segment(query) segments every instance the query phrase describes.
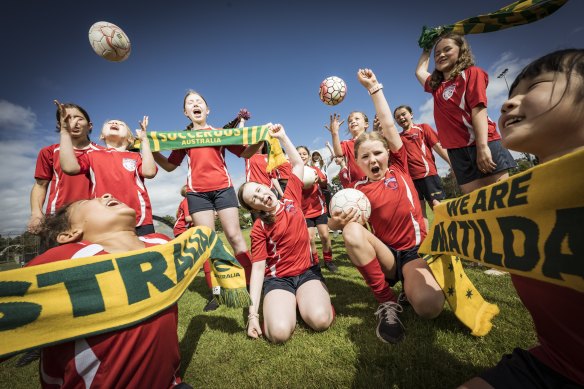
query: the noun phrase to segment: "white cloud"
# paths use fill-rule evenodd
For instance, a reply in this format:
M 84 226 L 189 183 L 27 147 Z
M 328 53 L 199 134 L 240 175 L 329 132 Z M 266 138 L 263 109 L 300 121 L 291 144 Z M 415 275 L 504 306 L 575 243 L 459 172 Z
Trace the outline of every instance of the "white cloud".
M 0 131 L 32 132 L 37 122 L 37 117 L 35 113 L 30 110 L 32 109 L 16 105 L 5 100 L 0 100 Z
M 433 98 L 430 98 L 425 101 L 423 105 L 419 107 L 418 112 L 414 111 L 414 117 L 415 117 L 414 121 L 417 123 L 426 123 L 430 125 L 435 128 L 433 109 Z

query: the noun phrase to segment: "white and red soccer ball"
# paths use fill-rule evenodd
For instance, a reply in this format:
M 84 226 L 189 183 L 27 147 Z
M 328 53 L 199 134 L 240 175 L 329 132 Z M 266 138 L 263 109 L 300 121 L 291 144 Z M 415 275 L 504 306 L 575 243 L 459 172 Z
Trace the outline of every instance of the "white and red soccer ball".
M 103 21 L 99 21 L 92 25 L 88 34 L 90 43 L 96 54 L 109 61 L 120 62 L 125 60 L 129 57 L 131 50 L 131 45 L 128 37 L 121 28 L 114 24 Z
M 342 102 L 345 97 L 347 91 L 347 87 L 344 81 L 340 78 L 335 76 L 325 78 L 320 85 L 319 96 L 322 102 L 328 105 L 334 106 Z
M 329 205 L 329 210 L 331 215 L 339 210 L 346 214 L 352 209 L 357 209 L 357 215 L 359 218 L 362 213 L 365 217 L 365 221 L 367 221 L 371 214 L 371 205 L 369 200 L 364 193 L 356 189 L 350 188 L 339 190 L 332 198 Z

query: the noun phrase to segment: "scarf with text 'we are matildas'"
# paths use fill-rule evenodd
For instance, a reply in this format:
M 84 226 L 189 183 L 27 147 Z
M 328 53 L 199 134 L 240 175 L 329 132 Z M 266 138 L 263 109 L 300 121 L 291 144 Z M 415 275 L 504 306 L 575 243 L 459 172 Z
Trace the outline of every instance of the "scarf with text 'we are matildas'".
M 462 20 L 453 24 L 440 26 L 432 28 L 423 25 L 423 30 L 418 42 L 419 46 L 426 50 L 430 50 L 437 38 L 443 34 L 451 31 L 462 35 L 482 33 L 497 31 L 511 27 L 530 23 L 541 19 L 553 13 L 568 1 L 566 0 L 520 0 L 489 14 L 481 15 Z
M 490 318 L 498 312 L 492 305 L 485 302 L 463 274 L 459 258 L 475 262 L 514 274 L 566 287 L 584 293 L 584 171 L 584 150 L 569 154 L 530 169 L 507 179 L 438 205 L 434 207 L 434 221 L 429 233 L 420 247 L 418 252 L 428 254 L 425 258 L 457 317 L 477 334 L 490 328 Z
M 128 252 L 64 260 L 12 270 L 0 272 L 0 358 L 9 356 L 19 352 L 113 331 L 135 325 L 166 309 L 176 303 L 196 276 L 205 261 L 210 258 L 212 271 L 221 288 L 221 294 L 217 297 L 220 303 L 230 307 L 247 307 L 252 303 L 246 288 L 245 274 L 243 268 L 227 249 L 214 231 L 207 227 L 198 226 L 190 229 L 168 243 Z
M 268 131 L 270 125 L 257 126 L 236 128 L 228 128 L 201 130 L 195 130 L 164 132 L 152 131 L 148 132 L 147 136 L 152 151 L 155 152 L 159 151 L 201 147 L 238 145 L 253 145 L 265 140 L 268 144 L 268 161 L 267 172 L 271 172 L 276 167 L 286 162 L 280 143 L 277 139 L 271 137 Z M 135 149 L 140 147 L 140 142 L 137 140 L 134 145 Z

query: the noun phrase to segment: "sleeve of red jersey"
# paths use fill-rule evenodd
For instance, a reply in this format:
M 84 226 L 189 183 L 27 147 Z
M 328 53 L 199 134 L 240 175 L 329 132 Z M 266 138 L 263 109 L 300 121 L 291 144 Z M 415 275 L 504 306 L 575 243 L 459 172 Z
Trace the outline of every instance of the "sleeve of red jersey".
M 409 171 L 407 165 L 407 152 L 405 147 L 402 143 L 402 145 L 399 150 L 395 152 L 391 151 L 390 154 L 392 158 L 391 160 L 392 166 L 396 166 L 398 167 L 404 172 L 409 175 Z
M 424 91 L 428 93 L 433 93 L 433 91 L 430 85 L 431 76 L 428 76 L 426 80 L 425 79 L 424 87 Z
M 349 178 L 349 172 L 348 168 L 345 167 L 341 169 L 339 173 L 339 178 L 340 182 L 344 189 L 345 188 L 351 188 L 352 186 L 351 182 Z
M 36 163 L 35 174 L 35 178 L 45 180 L 51 180 L 53 176 L 53 153 L 48 146 L 41 149 L 38 155 Z
M 430 125 L 424 123 L 420 126 L 422 126 L 424 133 L 425 137 L 424 137 L 427 147 L 431 148 L 432 150 L 433 146 L 439 142 L 437 135 L 434 131 Z
M 284 198 L 291 200 L 300 205 L 302 202 L 302 196 L 303 184 L 300 180 L 295 174 L 291 174 L 287 184 L 284 192 L 283 197 Z
M 251 246 L 251 252 L 252 256 L 251 261 L 254 262 L 259 262 L 267 259 L 268 255 L 267 248 L 267 238 L 264 231 L 259 222 L 255 222 L 253 226 L 250 234 Z
M 342 141 L 340 143 L 343 154 L 343 155 L 347 155 L 348 153 L 347 154 L 348 147 L 352 147 L 352 142 Z
M 465 70 L 467 77 L 467 85 L 465 95 L 465 99 L 468 106 L 472 109 L 481 104 L 487 107 L 487 98 L 486 91 L 488 83 L 488 74 L 478 67 L 472 66 Z

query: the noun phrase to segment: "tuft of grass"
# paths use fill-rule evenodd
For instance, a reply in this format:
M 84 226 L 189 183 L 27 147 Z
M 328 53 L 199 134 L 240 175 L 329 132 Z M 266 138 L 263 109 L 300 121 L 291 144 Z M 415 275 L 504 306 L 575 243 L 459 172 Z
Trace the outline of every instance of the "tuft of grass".
M 179 337 L 182 360 L 181 373 L 183 380 L 194 387 L 241 388 L 367 388 L 375 387 L 394 388 L 453 388 L 498 362 L 502 354 L 511 352 L 514 347 L 529 348 L 536 340 L 531 319 L 515 293 L 508 275 L 497 277 L 483 275 L 484 268 L 466 268 L 467 273 L 486 300 L 498 304 L 501 312 L 494 320 L 494 326 L 490 334 L 481 338 L 470 335 L 470 330 L 462 325 L 447 306 L 436 320 L 421 320 L 410 307 L 405 308 L 402 318 L 406 331 L 406 339 L 398 345 L 388 345 L 378 340 L 375 333 L 376 321 L 374 313 L 378 305 L 358 272 L 350 262 L 345 252 L 341 236 L 333 238 L 333 254 L 340 271 L 335 275 L 323 270 L 337 315 L 332 327 L 325 332 L 317 333 L 308 328 L 300 319 L 292 339 L 283 345 L 272 345 L 264 339 L 253 340 L 246 337 L 246 311 L 242 309 L 229 309 L 223 306 L 213 312 L 202 312 L 209 292 L 201 272 L 179 301 Z M 0 370 L 0 381 L 3 387 L 27 388 L 38 379 L 38 367 L 34 363 L 24 368 L 15 368 L 16 357 L 4 362 Z M 244 232 L 249 243 L 249 231 Z

